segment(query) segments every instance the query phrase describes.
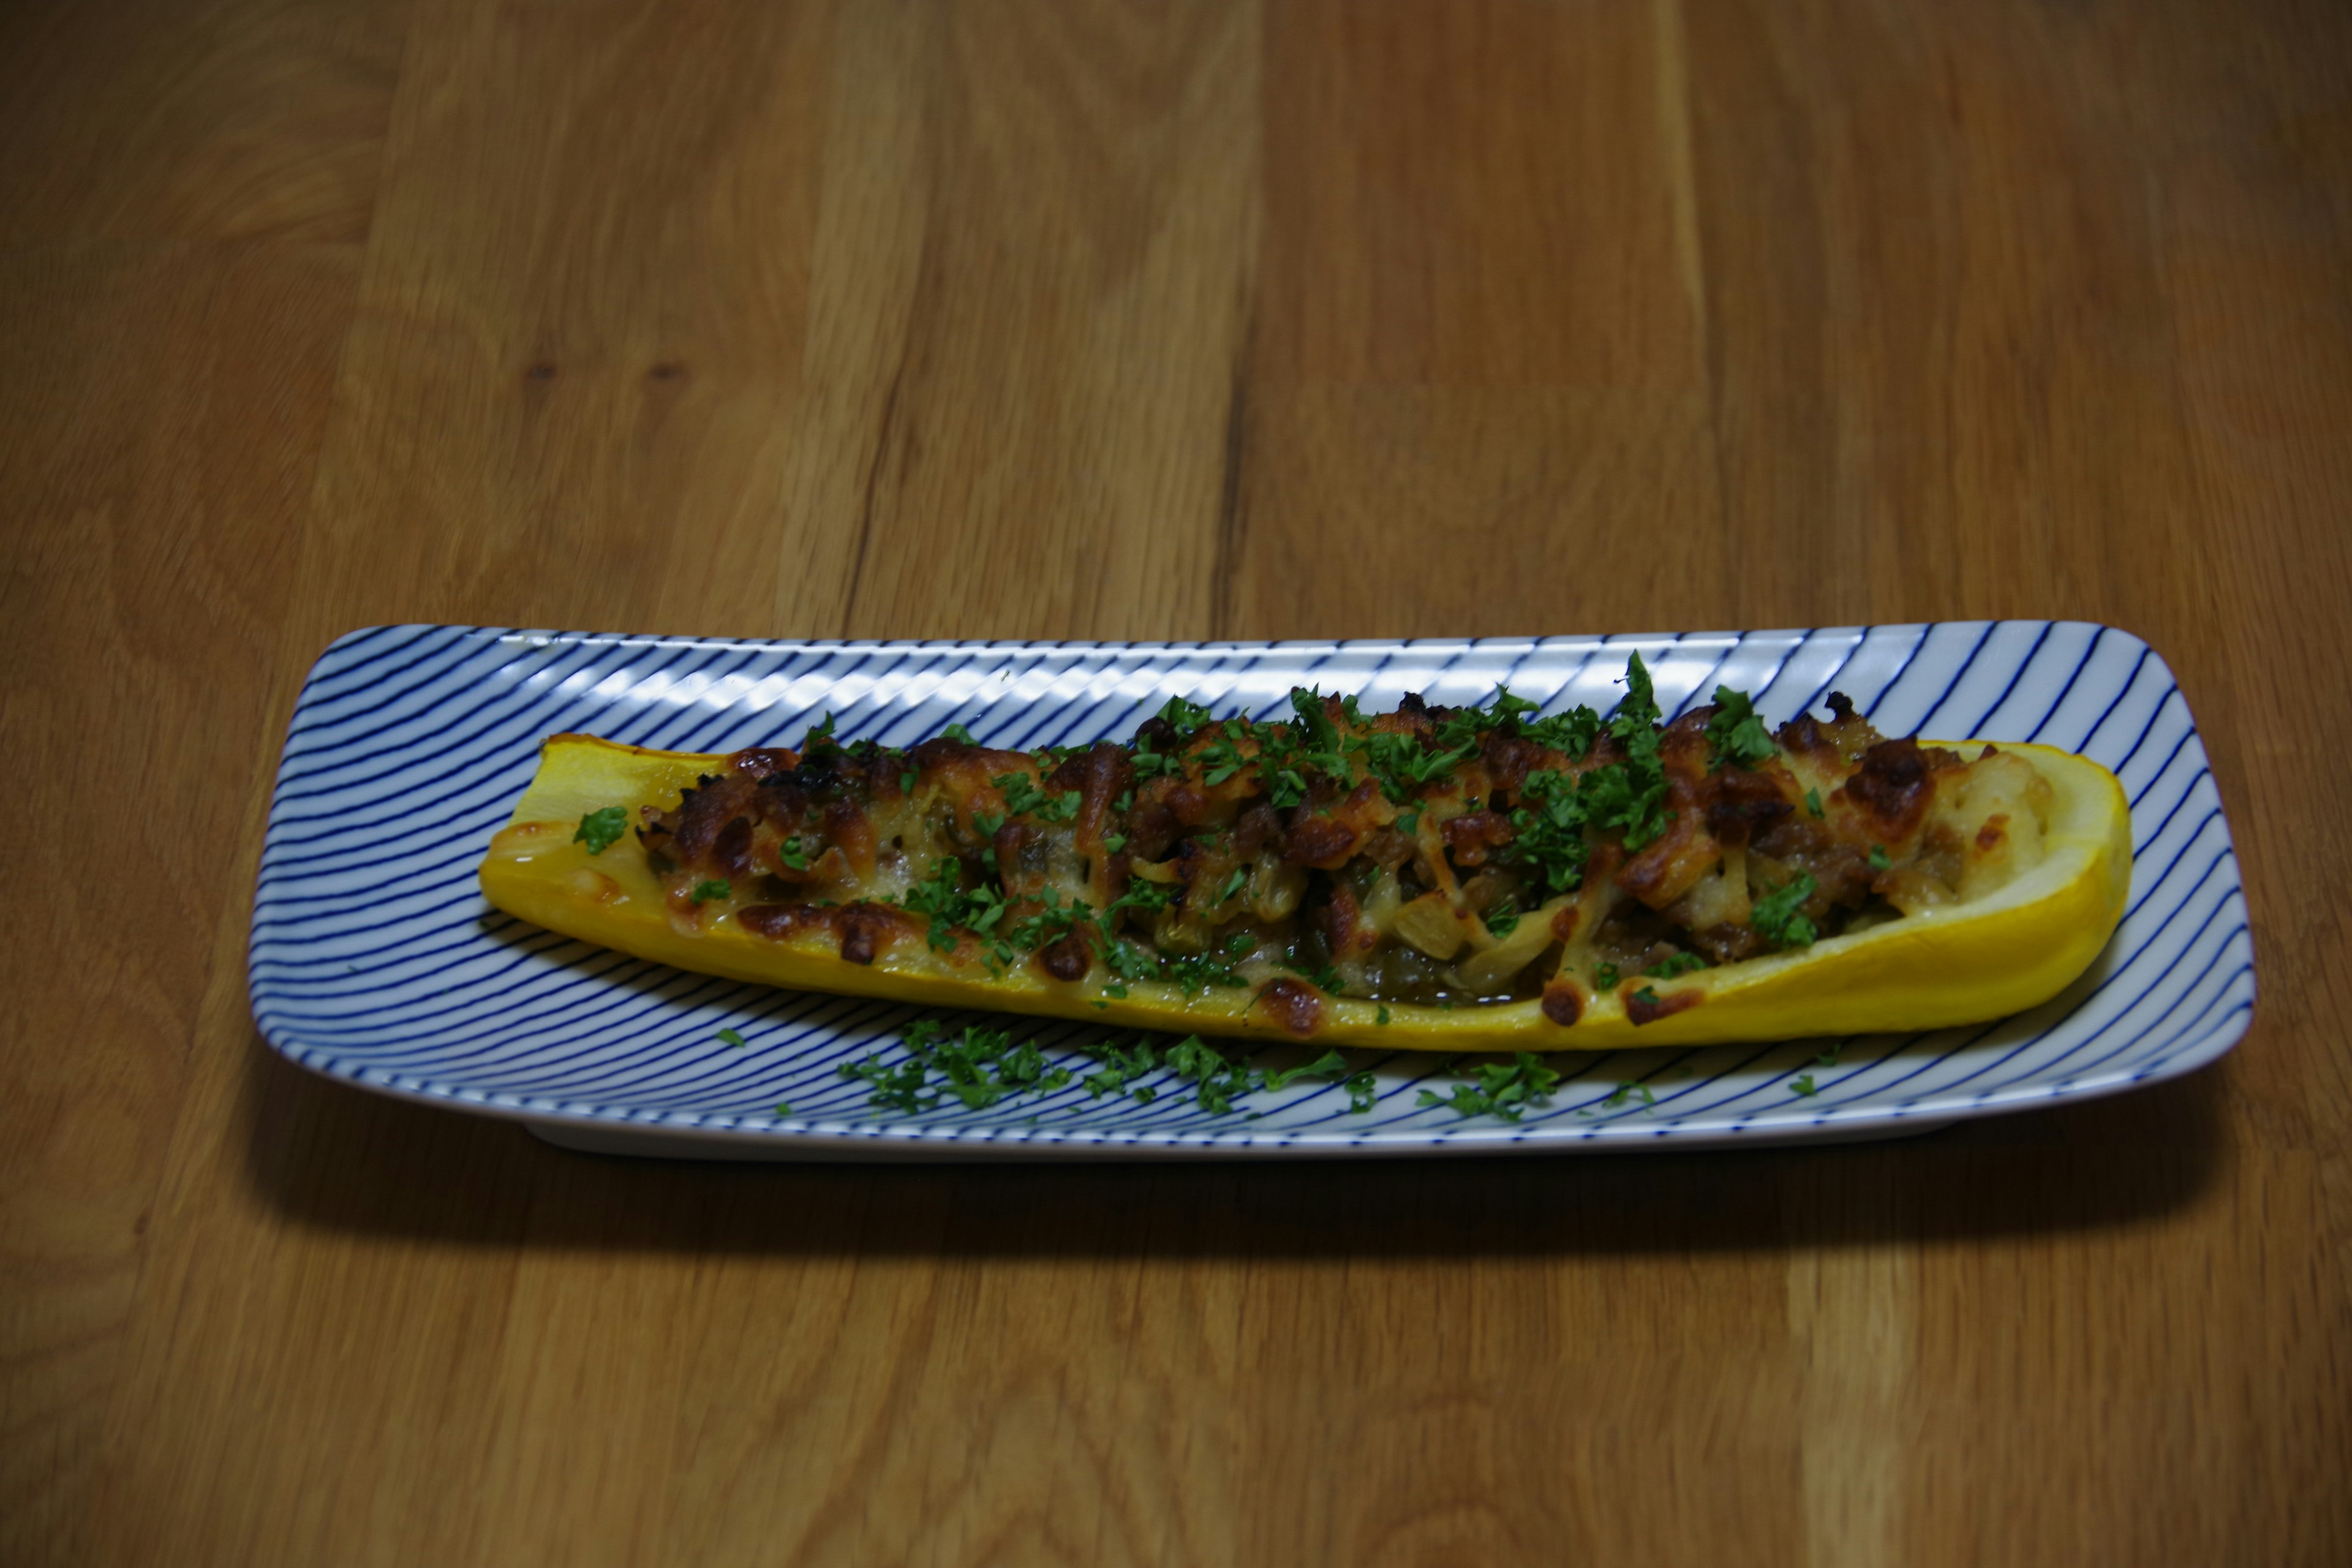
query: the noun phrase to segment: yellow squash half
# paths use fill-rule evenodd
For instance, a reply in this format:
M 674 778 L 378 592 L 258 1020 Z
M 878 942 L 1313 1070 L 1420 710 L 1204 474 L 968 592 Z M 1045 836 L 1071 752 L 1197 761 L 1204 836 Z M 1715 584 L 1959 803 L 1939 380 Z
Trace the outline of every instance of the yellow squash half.
M 1627 1017 L 1623 997 L 1644 983 L 1633 980 L 1592 998 L 1576 1025 L 1552 1023 L 1534 1000 L 1453 1010 L 1400 1003 L 1387 1005 L 1344 997 L 1325 998 L 1312 1038 L 1320 1043 L 1444 1051 L 1609 1049 L 1917 1030 L 1990 1020 L 2045 1002 L 2084 973 L 2110 938 L 2126 905 L 2131 858 L 2128 805 L 2117 780 L 2095 763 L 2043 746 L 2001 745 L 2030 760 L 2053 787 L 2042 862 L 1980 899 L 1819 941 L 1810 946 L 1648 984 L 1669 1003 L 1694 994 L 1699 1001 L 1641 1026 Z M 1104 997 L 1101 973 L 1059 984 L 1025 963 L 994 977 L 977 961 L 959 964 L 918 936 L 889 944 L 867 965 L 841 959 L 835 936 L 820 929 L 778 942 L 751 932 L 718 909 L 677 921 L 632 837 L 594 857 L 572 837 L 583 815 L 619 804 L 672 808 L 700 774 L 719 771 L 721 757 L 638 749 L 575 734 L 547 741 L 537 773 L 507 826 L 496 835 L 478 873 L 485 897 L 500 910 L 571 937 L 692 971 L 792 988 L 1075 1018 L 1113 1026 L 1296 1040 L 1254 1000 L 1255 987 L 1183 995 L 1173 984 L 1133 981 L 1123 1000 Z

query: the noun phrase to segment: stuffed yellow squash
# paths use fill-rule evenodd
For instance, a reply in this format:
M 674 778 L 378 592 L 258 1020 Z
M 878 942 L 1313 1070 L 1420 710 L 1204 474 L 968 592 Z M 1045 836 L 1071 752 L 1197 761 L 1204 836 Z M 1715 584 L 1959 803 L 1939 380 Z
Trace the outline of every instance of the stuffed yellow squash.
M 1638 655 L 1622 704 L 1605 720 L 1589 708 L 1547 717 L 1502 689 L 1485 706 L 1363 713 L 1354 700 L 1295 690 L 1284 722 L 1223 719 L 1173 699 L 1128 742 L 1024 752 L 985 748 L 955 728 L 903 751 L 813 730 L 800 745 L 714 756 L 648 751 L 572 734 L 545 742 L 538 772 L 479 868 L 484 895 L 499 909 L 562 933 L 691 970 L 787 986 L 1181 1031 L 1433 1050 L 1568 1050 L 1927 1028 L 1990 1019 L 2048 1000 L 2088 967 L 2121 918 L 2131 861 L 2126 805 L 2116 780 L 2095 763 L 2049 748 L 1881 738 L 1843 696 L 1771 732 L 1733 690 L 1664 726 Z

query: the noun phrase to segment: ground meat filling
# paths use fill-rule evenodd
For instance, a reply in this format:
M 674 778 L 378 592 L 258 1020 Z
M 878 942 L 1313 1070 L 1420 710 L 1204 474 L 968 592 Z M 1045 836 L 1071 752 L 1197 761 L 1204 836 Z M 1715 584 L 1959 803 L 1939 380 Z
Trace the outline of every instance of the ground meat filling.
M 1458 1006 L 1538 998 L 1545 1017 L 1572 1026 L 1599 996 L 1619 990 L 1635 1023 L 1668 1016 L 1704 999 L 1682 976 L 1767 956 L 1979 894 L 2039 855 L 2050 787 L 2023 758 L 1989 747 L 1978 758 L 1876 733 L 1843 695 L 1769 731 L 1736 691 L 1664 722 L 1637 657 L 1616 710 L 1549 713 L 1501 690 L 1479 707 L 1447 707 L 1409 695 L 1390 713 L 1301 689 L 1281 721 L 1219 718 L 1179 698 L 1143 723 L 1132 742 L 1028 752 L 986 748 L 956 729 L 902 750 L 814 732 L 798 751 L 772 746 L 734 753 L 667 810 L 641 806 L 636 838 L 682 927 L 726 919 L 779 942 L 824 932 L 847 962 L 868 965 L 898 947 L 1117 999 L 1136 984 L 1247 988 L 1266 1017 L 1296 1035 L 1314 1032 L 1331 996 Z

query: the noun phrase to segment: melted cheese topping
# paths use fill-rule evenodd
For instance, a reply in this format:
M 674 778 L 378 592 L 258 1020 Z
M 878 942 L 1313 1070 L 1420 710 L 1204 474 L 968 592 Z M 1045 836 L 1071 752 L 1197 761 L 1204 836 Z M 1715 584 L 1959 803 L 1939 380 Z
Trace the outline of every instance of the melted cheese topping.
M 633 846 L 663 886 L 672 924 L 689 932 L 724 916 L 782 938 L 830 923 L 851 948 L 922 942 L 957 964 L 1036 965 L 1055 982 L 1116 987 L 1129 980 L 1242 986 L 1293 972 L 1331 994 L 1454 1005 L 1537 997 L 1563 1022 L 1612 985 L 1732 963 L 1988 896 L 2041 862 L 2052 787 L 2023 757 L 1988 747 L 1976 758 L 1878 736 L 1836 698 L 1830 721 L 1806 717 L 1780 729 L 1767 753 L 1725 756 L 1704 708 L 1659 731 L 1610 732 L 1579 749 L 1551 731 L 1416 705 L 1369 720 L 1327 699 L 1320 759 L 1285 774 L 1317 726 L 1306 705 L 1302 727 L 1208 723 L 1065 754 L 1000 752 L 942 736 L 906 752 L 833 745 L 736 753 L 669 804 L 629 802 L 642 825 Z M 1648 815 L 1638 830 L 1600 815 L 1628 791 Z M 1582 826 L 1545 834 L 1546 802 L 1565 798 Z M 876 918 L 846 922 L 827 912 L 871 907 Z

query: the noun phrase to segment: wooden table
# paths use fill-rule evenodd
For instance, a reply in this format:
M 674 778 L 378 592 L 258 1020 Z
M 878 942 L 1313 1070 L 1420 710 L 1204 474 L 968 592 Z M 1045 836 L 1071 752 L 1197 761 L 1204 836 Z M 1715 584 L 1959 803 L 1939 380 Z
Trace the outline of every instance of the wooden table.
M 2352 14 L 2340 7 L 1654 0 L 1654 4 L 471 4 L 465 0 L 38 0 L 0 12 L 0 516 L 5 519 L 4 741 L 14 799 L 0 1118 L 0 1561 L 196 1563 L 2340 1563 L 2352 1560 L 2348 908 L 2352 735 Z M 727 634 L 1140 638 L 1596 631 L 2003 616 L 2095 617 L 2147 635 L 2176 666 L 2210 742 L 2251 889 L 2263 1001 L 2242 1048 L 2187 1082 L 1900 1144 L 1733 1155 L 1238 1169 L 701 1168 L 570 1156 L 502 1125 L 377 1100 L 281 1065 L 247 1017 L 242 951 L 270 773 L 301 672 L 336 632 L 400 619 Z

